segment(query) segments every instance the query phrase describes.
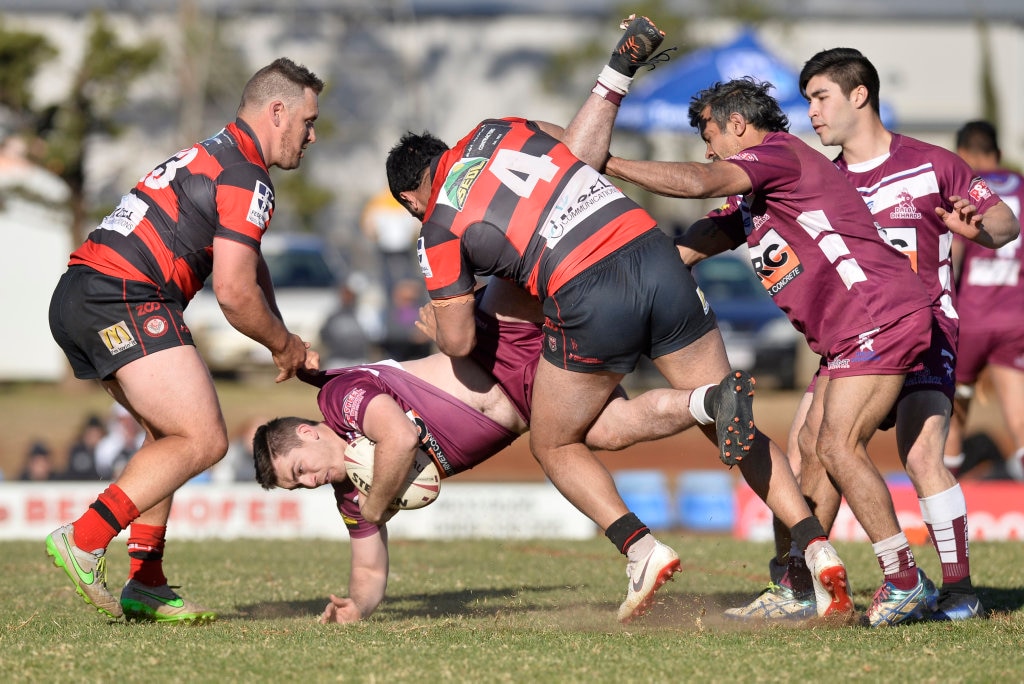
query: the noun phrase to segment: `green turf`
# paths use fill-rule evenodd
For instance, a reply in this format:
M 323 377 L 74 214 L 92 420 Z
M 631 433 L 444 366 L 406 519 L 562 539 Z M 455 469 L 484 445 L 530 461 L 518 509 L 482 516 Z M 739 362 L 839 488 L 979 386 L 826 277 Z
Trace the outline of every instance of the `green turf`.
M 614 620 L 615 611 L 626 590 L 625 563 L 603 538 L 584 542 L 538 541 L 393 542 L 390 593 L 378 613 L 359 625 L 324 627 L 315 622 L 329 592 L 344 593 L 348 564 L 348 544 L 335 542 L 289 541 L 170 542 L 165 565 L 172 582 L 190 599 L 221 611 L 220 621 L 202 626 L 110 623 L 79 599 L 61 571 L 51 565 L 41 541 L 0 543 L 0 669 L 5 681 L 257 682 L 679 682 L 830 681 L 989 682 L 1022 681 L 1024 674 L 1024 546 L 1019 543 L 973 543 L 971 559 L 980 596 L 993 613 L 992 619 L 953 624 L 922 623 L 875 631 L 856 626 L 771 627 L 739 625 L 722 620 L 720 608 L 746 601 L 763 586 L 770 547 L 726 538 L 660 535 L 683 555 L 683 572 L 659 592 L 660 602 L 649 615 L 623 627 Z M 867 543 L 836 546 L 848 564 L 859 610 L 865 608 L 881 577 Z M 120 586 L 128 567 L 122 539 L 112 543 L 108 565 L 111 586 Z M 937 560 L 929 546 L 915 549 L 929 576 L 939 579 Z

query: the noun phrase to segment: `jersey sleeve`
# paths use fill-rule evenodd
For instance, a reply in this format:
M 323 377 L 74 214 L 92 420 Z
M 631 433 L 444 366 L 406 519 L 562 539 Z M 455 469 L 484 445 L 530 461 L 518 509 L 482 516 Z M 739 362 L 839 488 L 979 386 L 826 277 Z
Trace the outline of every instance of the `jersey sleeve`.
M 358 432 L 362 434 L 362 425 L 367 407 L 373 397 L 387 393 L 381 382 L 371 373 L 366 371 L 353 370 L 334 376 L 324 385 L 318 396 L 318 404 L 328 426 L 338 433 Z
M 765 141 L 729 157 L 725 161 L 739 166 L 746 174 L 750 180 L 753 192 L 757 194 L 788 192 L 798 184 L 802 171 L 798 157 L 784 145 L 770 139 Z
M 263 235 L 269 226 L 274 210 L 275 197 L 269 175 L 255 164 L 247 163 L 230 165 L 220 175 L 215 189 L 219 223 L 215 232 L 215 237 L 225 238 L 245 244 L 257 249 Z
M 428 221 L 423 225 L 417 247 L 419 260 L 428 293 L 431 299 L 445 299 L 469 293 L 474 290 L 476 283 L 474 272 L 463 252 L 462 240 L 449 230 Z
M 940 187 L 949 188 L 952 193 L 968 199 L 977 207 L 980 214 L 984 214 L 988 209 L 998 204 L 1002 200 L 992 189 L 984 178 L 977 173 L 963 160 L 958 156 L 952 153 L 948 153 L 942 163 L 942 177 L 940 181 Z M 942 202 L 949 210 L 949 196 L 940 198 Z
M 741 208 L 742 197 L 738 195 L 728 196 L 724 204 L 708 212 L 705 217 L 713 223 L 716 229 L 725 235 L 733 242 L 734 248 L 744 243 L 746 236 Z

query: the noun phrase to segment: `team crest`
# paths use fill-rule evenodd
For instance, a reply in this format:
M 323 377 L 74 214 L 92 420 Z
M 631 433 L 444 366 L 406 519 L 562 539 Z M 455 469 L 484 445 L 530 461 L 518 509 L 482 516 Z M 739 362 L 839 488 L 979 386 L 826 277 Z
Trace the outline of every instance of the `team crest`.
M 449 202 L 457 211 L 461 211 L 467 200 L 470 189 L 480 176 L 488 161 L 486 158 L 469 158 L 460 160 L 453 166 L 445 180 L 443 187 L 443 191 Z
M 890 213 L 890 219 L 896 220 L 919 219 L 923 216 L 917 209 L 914 203 L 914 196 L 908 189 L 904 188 L 896 195 L 897 203 Z
M 168 327 L 166 320 L 162 317 L 158 316 L 153 316 L 146 320 L 142 327 L 150 337 L 160 337 L 167 331 Z

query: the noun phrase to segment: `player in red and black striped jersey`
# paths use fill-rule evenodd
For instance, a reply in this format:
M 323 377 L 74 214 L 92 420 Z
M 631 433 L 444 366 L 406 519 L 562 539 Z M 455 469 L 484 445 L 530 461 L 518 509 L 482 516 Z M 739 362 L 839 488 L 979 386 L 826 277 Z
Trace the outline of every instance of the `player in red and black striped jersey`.
M 740 465 L 744 477 L 798 537 L 809 543 L 826 535 L 804 502 L 783 453 L 754 427 L 751 405 L 753 380 L 742 371 L 731 371 L 715 317 L 667 234 L 660 230 L 652 217 L 598 171 L 607 158 L 614 109 L 639 66 L 648 62 L 661 40 L 649 19 L 632 17 L 622 24 L 625 32 L 581 112 L 565 130 L 550 124 L 513 118 L 484 120 L 451 149 L 430 133 L 405 135 L 388 155 L 387 170 L 392 195 L 423 222 L 417 251 L 435 313 L 438 349 L 454 358 L 468 355 L 476 344 L 472 297 L 476 276 L 495 276 L 511 280 L 539 299 L 544 311 L 544 347 L 534 386 L 530 446 L 548 477 L 564 496 L 599 526 L 629 561 L 630 586 L 618 617 L 625 622 L 644 612 L 654 590 L 679 566 L 675 553 L 649 536 L 646 526 L 626 508 L 608 472 L 583 442 L 586 432 L 623 376 L 634 369 L 641 356 L 648 356 L 673 388 L 692 390 L 687 418 L 719 446 L 723 462 Z M 835 579 L 842 611 L 853 608 L 845 592 L 845 570 L 835 556 Z M 632 400 L 640 407 L 655 400 L 647 392 Z
M 99 380 L 107 391 L 145 427 L 147 438 L 121 475 L 80 518 L 49 535 L 46 546 L 56 565 L 63 567 L 85 600 L 110 616 L 165 621 L 212 620 L 216 614 L 179 597 L 168 586 L 161 565 L 171 499 L 177 488 L 221 459 L 228 448 L 226 429 L 213 382 L 184 322 L 182 311 L 211 273 L 215 294 L 230 325 L 270 349 L 282 382 L 303 368 L 315 369 L 320 362 L 307 343 L 288 330 L 277 307 L 267 267 L 259 247 L 274 212 L 274 192 L 268 168 L 297 169 L 307 146 L 317 140 L 314 126 L 323 82 L 307 69 L 283 57 L 257 72 L 245 86 L 235 121 L 210 138 L 177 153 L 144 176 L 74 253 L 53 294 L 49 313 L 51 329 L 78 378 Z M 119 601 L 106 589 L 103 554 L 111 539 L 130 524 L 131 574 Z

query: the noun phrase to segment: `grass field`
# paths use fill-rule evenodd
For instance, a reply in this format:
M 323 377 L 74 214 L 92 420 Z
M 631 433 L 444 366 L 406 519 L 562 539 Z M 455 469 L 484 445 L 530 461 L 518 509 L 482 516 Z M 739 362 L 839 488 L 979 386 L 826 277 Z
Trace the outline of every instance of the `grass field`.
M 748 600 L 764 583 L 770 546 L 717 537 L 660 535 L 682 553 L 684 571 L 659 592 L 660 602 L 650 614 L 625 627 L 614 621 L 615 611 L 625 592 L 624 562 L 603 538 L 583 542 L 537 541 L 393 542 L 389 595 L 379 611 L 366 622 L 348 626 L 321 626 L 315 622 L 329 592 L 344 593 L 349 551 L 347 543 L 304 541 L 234 541 L 170 542 L 166 566 L 172 581 L 191 599 L 221 611 L 219 622 L 201 626 L 110 623 L 79 599 L 64 576 L 46 557 L 42 541 L 0 543 L 0 668 L 5 681 L 240 682 L 413 682 L 426 681 L 487 682 L 748 682 L 856 680 L 870 682 L 1020 682 L 1024 676 L 1024 545 L 1017 543 L 974 543 L 971 559 L 980 596 L 993 613 L 991 619 L 952 624 L 923 623 L 878 630 L 851 625 L 790 626 L 739 625 L 722 620 L 720 608 Z M 865 608 L 881 576 L 867 544 L 836 544 L 850 571 L 859 610 Z M 128 568 L 123 540 L 111 545 L 108 568 L 112 587 L 121 584 Z M 930 577 L 940 577 L 934 551 L 922 546 L 915 551 Z

